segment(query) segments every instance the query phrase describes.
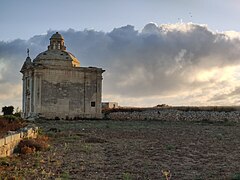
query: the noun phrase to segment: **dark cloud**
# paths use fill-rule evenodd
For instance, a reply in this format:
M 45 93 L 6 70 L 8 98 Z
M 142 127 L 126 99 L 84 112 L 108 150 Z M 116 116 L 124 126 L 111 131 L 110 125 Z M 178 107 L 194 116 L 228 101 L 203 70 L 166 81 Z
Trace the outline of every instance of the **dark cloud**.
M 239 86 L 235 87 L 235 89 L 227 93 L 217 94 L 208 100 L 211 101 L 223 101 L 230 98 L 234 98 L 239 101 L 240 101 L 240 96 L 239 98 L 240 92 L 240 87 Z
M 224 33 L 218 33 L 210 31 L 206 26 L 195 24 L 186 24 L 182 23 L 174 24 L 166 24 L 159 26 L 153 23 L 149 23 L 144 27 L 142 31 L 136 31 L 133 26 L 129 25 L 114 29 L 108 33 L 99 31 L 91 30 L 78 31 L 71 29 L 67 31 L 59 31 L 65 39 L 65 43 L 67 50 L 73 53 L 80 61 L 82 66 L 94 66 L 101 67 L 107 71 L 104 74 L 104 95 L 117 95 L 123 97 L 144 97 L 173 95 L 185 91 L 192 91 L 198 88 L 202 88 L 206 87 L 211 83 L 215 83 L 217 78 L 209 80 L 199 80 L 200 73 L 216 68 L 222 68 L 230 66 L 235 66 L 240 64 L 240 40 L 237 38 L 232 38 L 228 35 Z M 39 52 L 45 51 L 49 43 L 49 39 L 55 31 L 48 31 L 46 35 L 37 35 L 27 40 L 16 40 L 9 42 L 0 42 L 0 70 L 5 69 L 0 72 L 0 85 L 7 82 L 14 83 L 20 83 L 21 76 L 19 71 L 26 57 L 26 49 L 30 47 L 30 55 L 33 60 Z

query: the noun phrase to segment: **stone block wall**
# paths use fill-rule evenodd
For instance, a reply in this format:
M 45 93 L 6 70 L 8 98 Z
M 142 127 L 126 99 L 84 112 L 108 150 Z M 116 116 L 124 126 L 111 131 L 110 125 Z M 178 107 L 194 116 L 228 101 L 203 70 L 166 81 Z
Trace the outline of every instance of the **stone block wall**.
M 176 110 L 166 109 L 162 109 L 156 110 L 158 109 L 154 109 L 152 110 L 135 111 L 129 112 L 111 112 L 107 114 L 105 114 L 105 118 L 107 119 L 118 120 L 152 120 L 173 121 L 203 121 L 222 122 L 240 122 L 240 111 L 221 112 L 215 111 L 186 111 Z
M 18 131 L 9 131 L 8 135 L 0 139 L 0 157 L 4 157 L 12 155 L 17 146 L 20 141 L 26 138 L 36 138 L 38 133 L 38 127 L 34 126 L 28 126 L 24 128 L 23 128 Z

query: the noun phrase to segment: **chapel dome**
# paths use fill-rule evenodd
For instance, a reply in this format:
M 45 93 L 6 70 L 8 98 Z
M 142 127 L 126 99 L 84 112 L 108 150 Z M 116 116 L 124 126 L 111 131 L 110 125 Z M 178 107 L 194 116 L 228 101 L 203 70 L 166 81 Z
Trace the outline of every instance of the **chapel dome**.
M 72 67 L 78 67 L 80 66 L 80 62 L 78 60 L 74 55 L 69 52 L 66 51 L 66 47 L 64 45 L 64 39 L 62 35 L 57 32 L 51 36 L 50 41 L 50 45 L 48 46 L 48 50 L 45 51 L 37 55 L 37 57 L 32 61 L 36 64 L 49 65 L 53 66 Z
M 57 32 L 51 36 L 50 40 L 53 39 L 60 39 L 64 40 L 63 36 Z

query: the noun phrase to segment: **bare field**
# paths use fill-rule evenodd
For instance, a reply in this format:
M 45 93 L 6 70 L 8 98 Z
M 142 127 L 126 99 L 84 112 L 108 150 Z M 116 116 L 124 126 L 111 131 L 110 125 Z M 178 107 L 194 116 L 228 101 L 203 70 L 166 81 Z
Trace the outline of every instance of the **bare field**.
M 212 179 L 240 179 L 240 126 L 236 124 L 212 124 L 204 123 L 144 121 L 101 121 L 97 120 L 93 121 L 43 121 L 37 123 L 50 138 L 51 147 L 48 151 L 40 152 L 30 155 L 17 155 L 10 158 L 5 158 L 0 160 L 0 177 L 34 179 L 53 179 L 57 178 L 68 179 L 87 179 L 85 180 L 106 179 L 112 180 L 119 179 L 127 180 L 134 179 L 165 179 L 161 171 L 164 170 L 170 170 L 172 179 L 185 179 L 189 180 Z

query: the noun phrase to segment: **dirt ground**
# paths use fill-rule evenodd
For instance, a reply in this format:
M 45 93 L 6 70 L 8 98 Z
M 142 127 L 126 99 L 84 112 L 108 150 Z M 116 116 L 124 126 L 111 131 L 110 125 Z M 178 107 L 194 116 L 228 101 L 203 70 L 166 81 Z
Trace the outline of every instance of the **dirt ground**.
M 86 180 L 105 179 L 113 180 L 117 179 L 130 180 L 140 179 L 159 180 L 164 179 L 162 171 L 170 170 L 171 180 L 187 180 L 214 179 L 218 180 L 225 179 L 240 179 L 240 126 L 235 124 L 214 124 L 206 123 L 143 121 L 101 121 L 97 120 L 93 121 L 43 121 L 36 124 L 42 129 L 42 133 L 48 134 L 51 146 L 49 150 L 44 152 L 37 152 L 31 155 L 15 155 L 9 158 L 0 159 L 0 175 L 2 178 L 29 179 L 76 179 Z

